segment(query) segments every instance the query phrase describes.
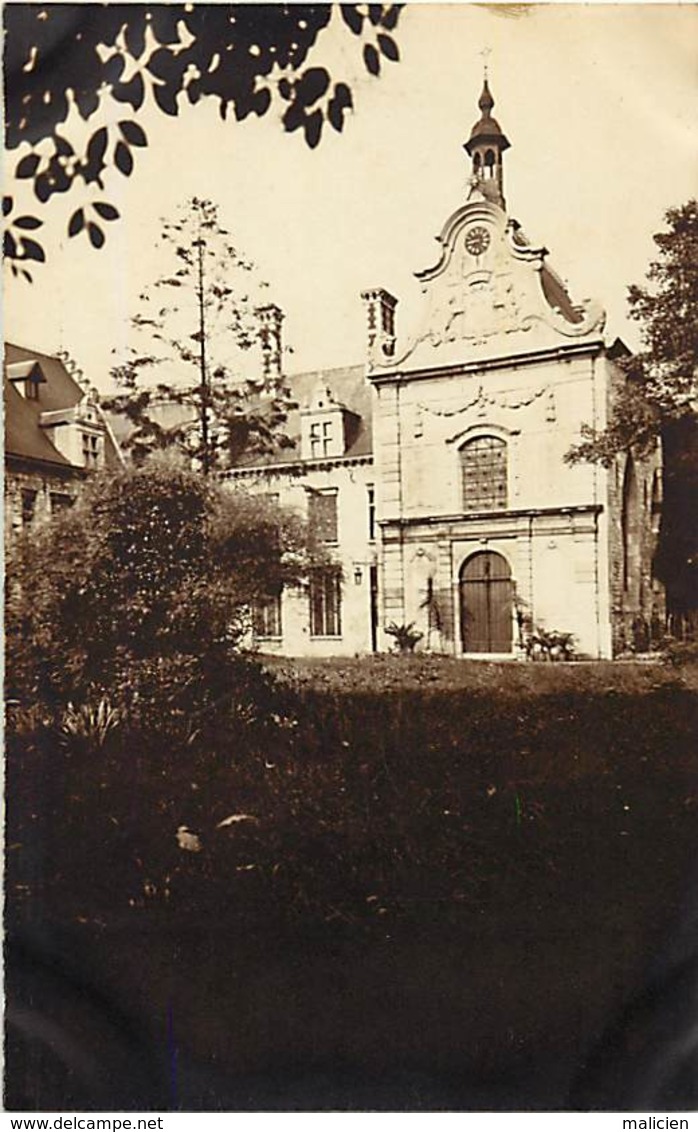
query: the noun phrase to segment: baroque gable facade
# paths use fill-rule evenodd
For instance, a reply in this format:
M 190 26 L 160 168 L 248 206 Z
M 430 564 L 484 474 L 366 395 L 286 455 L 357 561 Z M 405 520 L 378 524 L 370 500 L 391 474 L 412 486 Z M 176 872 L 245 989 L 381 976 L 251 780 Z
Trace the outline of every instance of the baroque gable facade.
M 311 580 L 310 593 L 284 593 L 272 618 L 274 635 L 262 624 L 261 645 L 289 654 L 350 654 L 389 647 L 385 626 L 413 624 L 423 635 L 419 647 L 477 657 L 523 656 L 526 634 L 539 628 L 573 634 L 579 654 L 607 658 L 638 642 L 652 618 L 661 615 L 662 592 L 651 575 L 661 493 L 659 454 L 642 462 L 619 458 L 612 467 L 565 463 L 565 454 L 579 439 L 582 422 L 603 430 L 624 376 L 617 363 L 625 348 L 605 335 L 603 309 L 595 302 L 575 303 L 547 260 L 547 249 L 530 243 L 519 223 L 508 215 L 504 198 L 503 153 L 510 145 L 492 114 L 493 102 L 486 80 L 479 104 L 481 115 L 464 147 L 473 163 L 466 200 L 442 226 L 437 263 L 417 274 L 423 290 L 423 321 L 416 335 L 404 343 L 396 335 L 396 299 L 382 288 L 364 291 L 368 338 L 366 367 L 289 378 L 299 417 L 289 423 L 299 439 L 292 459 L 233 471 L 230 478 L 304 511 L 334 551 L 339 569 L 334 580 Z

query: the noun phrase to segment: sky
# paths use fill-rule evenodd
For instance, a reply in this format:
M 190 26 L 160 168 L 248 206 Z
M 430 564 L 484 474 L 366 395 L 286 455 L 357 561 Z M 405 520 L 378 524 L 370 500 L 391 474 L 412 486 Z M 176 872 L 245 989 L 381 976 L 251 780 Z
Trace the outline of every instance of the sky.
M 299 134 L 286 134 L 273 110 L 262 120 L 221 122 L 215 105 L 186 106 L 177 120 L 145 108 L 140 119 L 150 137 L 129 180 L 112 170 L 102 196 L 119 207 L 123 219 L 107 226 L 107 245 L 99 251 L 62 235 L 67 211 L 82 203 L 55 197 L 42 211 L 48 263 L 36 268 L 33 285 L 5 278 L 4 317 L 6 339 L 47 352 L 67 348 L 96 387 L 109 388 L 109 371 L 133 339 L 128 318 L 138 310 L 141 289 L 160 274 L 163 264 L 156 246 L 161 216 L 172 216 L 186 198 L 196 194 L 214 200 L 239 249 L 254 260 L 269 285 L 268 297 L 283 307 L 287 372 L 360 363 L 364 359 L 365 331 L 360 291 L 382 285 L 398 297 L 398 335 L 406 337 L 419 320 L 420 289 L 412 274 L 437 261 L 435 237 L 450 214 L 464 202 L 469 163 L 462 146 L 477 118 L 485 49 L 496 116 L 512 146 L 505 154 L 505 191 L 509 209 L 533 243 L 545 243 L 551 264 L 568 283 L 574 300 L 595 297 L 607 308 L 609 332 L 638 347 L 638 328 L 625 317 L 627 284 L 643 281 L 666 210 L 698 192 L 698 8 L 694 5 L 541 5 L 514 16 L 511 5 L 412 4 L 404 10 L 396 34 L 401 56 L 399 64 L 385 63 L 379 80 L 364 72 L 353 38 L 330 25 L 312 60 L 352 83 L 355 107 L 341 136 L 328 129 L 317 150 L 309 150 Z

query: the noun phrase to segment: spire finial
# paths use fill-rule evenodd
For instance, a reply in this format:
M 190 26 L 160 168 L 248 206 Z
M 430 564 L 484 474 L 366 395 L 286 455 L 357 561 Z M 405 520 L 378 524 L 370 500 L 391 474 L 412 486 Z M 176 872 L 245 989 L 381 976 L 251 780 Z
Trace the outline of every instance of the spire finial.
M 492 53 L 492 49 L 488 46 L 479 53 L 483 59 L 483 89 L 478 104 L 480 110 L 483 116 L 487 118 L 491 116 L 491 112 L 494 106 L 494 100 L 491 94 L 488 83 L 488 76 L 489 72 L 488 61 L 489 57 Z
M 498 123 L 491 115 L 495 104 L 488 83 L 488 72 L 487 59 L 491 52 L 491 48 L 487 47 L 481 52 L 484 62 L 484 78 L 482 90 L 478 103 L 481 115 L 480 119 L 472 128 L 469 139 L 463 146 L 472 160 L 472 176 L 480 181 L 480 189 L 487 197 L 504 208 L 502 154 L 510 146 Z

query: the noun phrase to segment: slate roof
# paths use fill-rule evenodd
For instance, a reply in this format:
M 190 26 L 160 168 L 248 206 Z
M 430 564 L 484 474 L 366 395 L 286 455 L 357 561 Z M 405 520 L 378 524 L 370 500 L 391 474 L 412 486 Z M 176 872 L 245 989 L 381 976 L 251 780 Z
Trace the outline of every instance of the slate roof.
M 541 284 L 546 300 L 551 308 L 558 311 L 570 323 L 577 324 L 583 320 L 584 315 L 574 304 L 563 282 L 548 265 L 544 263 L 541 273 Z
M 295 407 L 291 409 L 283 430 L 287 436 L 295 441 L 294 448 L 283 448 L 272 454 L 261 457 L 253 454 L 239 462 L 238 467 L 265 466 L 300 462 L 301 411 L 308 407 L 316 390 L 320 388 L 329 390 L 334 401 L 342 405 L 360 418 L 356 433 L 343 458 L 367 456 L 372 455 L 372 411 L 374 391 L 367 381 L 365 367 L 361 365 L 309 371 L 287 376 L 286 381 Z
M 28 460 L 34 460 L 67 468 L 71 467 L 70 461 L 51 442 L 46 430 L 40 427 L 41 413 L 74 408 L 85 394 L 58 358 L 27 347 L 5 343 L 4 399 L 5 423 L 5 456 Z M 24 367 L 31 371 L 33 363 L 38 363 L 45 380 L 41 383 L 39 401 L 24 398 L 8 375 L 22 377 Z M 105 451 L 107 464 L 117 463 L 119 459 L 115 445 L 107 429 L 105 437 Z

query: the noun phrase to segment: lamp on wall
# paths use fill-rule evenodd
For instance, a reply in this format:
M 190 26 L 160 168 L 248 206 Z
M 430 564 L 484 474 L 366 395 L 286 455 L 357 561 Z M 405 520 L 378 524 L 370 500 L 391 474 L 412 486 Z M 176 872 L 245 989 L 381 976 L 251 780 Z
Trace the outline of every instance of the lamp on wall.
M 361 585 L 363 576 L 361 565 L 357 563 L 354 568 L 354 581 L 356 585 Z

